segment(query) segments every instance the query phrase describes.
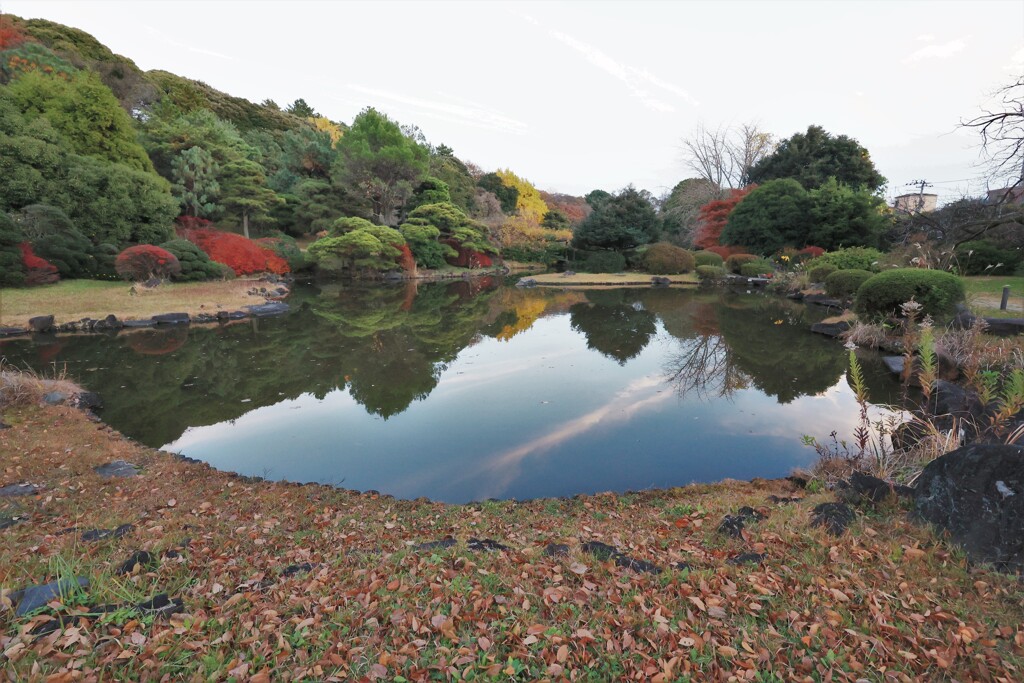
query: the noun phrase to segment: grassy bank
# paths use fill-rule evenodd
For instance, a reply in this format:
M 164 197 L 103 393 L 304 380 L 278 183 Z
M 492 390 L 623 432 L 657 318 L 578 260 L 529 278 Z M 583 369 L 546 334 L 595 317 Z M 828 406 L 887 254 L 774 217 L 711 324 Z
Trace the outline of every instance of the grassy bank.
M 87 280 L 69 280 L 50 285 L 28 288 L 12 288 L 0 289 L 0 326 L 23 327 L 32 316 L 53 314 L 57 323 L 79 320 L 86 317 L 97 319 L 112 314 L 121 319 L 143 318 L 162 313 L 183 312 L 193 315 L 200 313 L 214 313 L 220 310 L 236 310 L 245 306 L 263 303 L 265 298 L 247 294 L 259 281 L 251 279 L 191 283 L 166 283 L 154 288 L 134 287 L 130 283 Z
M 1024 277 L 1012 276 L 973 276 L 964 278 L 969 305 L 978 315 L 1005 317 L 1019 317 L 1024 316 Z M 1010 285 L 1010 295 L 1007 310 L 1003 311 L 999 309 L 1002 295 L 1003 287 Z
M 894 507 L 861 510 L 848 533 L 837 539 L 809 525 L 810 509 L 832 496 L 798 491 L 785 481 L 716 484 L 630 494 L 460 506 L 390 499 L 318 486 L 300 486 L 241 479 L 134 444 L 75 410 L 23 401 L 2 415 L 11 428 L 0 430 L 0 485 L 30 482 L 42 487 L 34 497 L 0 498 L 0 515 L 25 519 L 0 532 L 0 602 L 14 589 L 64 576 L 87 576 L 89 591 L 50 604 L 64 615 L 89 611 L 86 604 L 134 605 L 163 592 L 184 602 L 182 611 L 171 616 L 141 615 L 125 607 L 35 639 L 28 632 L 52 621 L 52 610 L 16 619 L 9 610 L 0 612 L 0 650 L 14 679 L 35 679 L 58 673 L 108 680 L 446 680 L 626 680 L 1019 680 L 1024 672 L 1024 636 L 1018 579 L 968 566 L 962 555 Z M 658 565 L 661 573 L 638 572 L 585 552 L 580 543 L 593 540 L 616 546 L 626 555 Z M 721 518 L 747 504 L 768 515 L 734 539 L 716 531 Z M 92 468 L 117 459 L 141 466 L 140 477 L 103 480 Z M 119 577 L 114 570 L 138 549 L 158 559 Z M 135 525 L 125 536 L 89 542 L 85 531 Z M 508 548 L 474 551 L 469 539 L 492 539 Z M 764 562 L 730 564 L 742 553 L 765 553 Z M 458 539 L 453 547 L 416 547 L 448 536 Z M 548 543 L 567 545 L 565 557 L 545 554 Z M 804 497 L 795 503 L 769 503 L 768 495 Z
M 538 285 L 549 286 L 614 286 L 618 287 L 633 286 L 650 286 L 652 275 L 640 273 L 575 273 L 568 275 L 561 273 L 546 273 L 531 276 Z M 698 280 L 694 273 L 659 276 L 669 279 L 673 285 L 688 285 L 697 284 Z

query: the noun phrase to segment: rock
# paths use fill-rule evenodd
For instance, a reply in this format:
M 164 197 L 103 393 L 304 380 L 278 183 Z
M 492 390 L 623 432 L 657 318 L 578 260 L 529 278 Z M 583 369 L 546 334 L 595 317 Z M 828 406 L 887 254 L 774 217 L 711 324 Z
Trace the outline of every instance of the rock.
M 786 299 L 787 298 L 798 301 L 802 301 L 805 295 L 801 290 L 796 292 L 791 292 L 786 295 Z
M 811 294 L 803 296 L 803 303 L 819 305 L 828 308 L 834 308 L 842 310 L 844 307 L 843 302 L 833 298 L 831 298 L 823 294 Z
M 156 559 L 149 551 L 140 550 L 135 552 L 120 565 L 115 571 L 116 574 L 123 575 L 133 574 L 137 565 L 142 570 L 156 563 Z
M 0 338 L 7 337 L 17 336 L 27 333 L 24 329 L 20 328 L 8 327 L 0 327 Z
M 928 412 L 933 416 L 947 415 L 981 424 L 985 414 L 985 409 L 976 393 L 950 381 L 939 379 L 934 384 L 927 406 Z
M 969 329 L 974 325 L 976 318 L 962 302 L 955 306 L 956 313 L 951 321 L 950 325 L 955 329 Z
M 160 616 L 167 617 L 183 610 L 183 601 L 179 598 L 169 599 L 166 593 L 161 593 L 148 600 L 136 605 L 136 609 L 144 615 Z
M 436 541 L 427 542 L 414 546 L 413 549 L 418 551 L 442 549 L 453 548 L 457 543 L 456 539 L 447 536 L 446 538 Z
M 625 555 L 618 551 L 615 547 L 596 541 L 592 541 L 582 544 L 583 551 L 592 555 L 600 561 L 614 560 L 615 564 L 624 568 L 639 572 L 660 574 L 661 569 L 652 563 Z
M 563 557 L 569 555 L 569 545 L 550 543 L 545 546 L 543 553 L 545 556 L 554 557 Z
M 652 286 L 659 287 L 663 287 L 671 285 L 671 281 L 668 277 L 655 276 L 651 278 L 651 282 Z
M 152 316 L 153 323 L 158 326 L 163 325 L 169 325 L 190 324 L 190 316 L 186 313 L 167 313 Z
M 502 544 L 491 539 L 482 539 L 470 538 L 467 542 L 467 547 L 473 551 L 486 551 L 490 552 L 499 551 L 506 551 L 510 549 Z
M 288 577 L 302 573 L 307 573 L 313 570 L 314 566 L 310 563 L 306 562 L 307 563 L 296 564 L 290 565 L 284 568 L 281 573 L 281 577 Z
M 290 306 L 282 302 L 270 302 L 268 303 L 259 305 L 247 306 L 246 309 L 253 317 L 263 317 L 279 315 L 286 313 L 290 310 Z
M 102 540 L 109 538 L 120 538 L 134 530 L 133 524 L 124 524 L 112 530 L 108 529 L 95 529 L 84 532 L 82 535 L 82 541 L 92 542 Z
M 33 586 L 10 595 L 12 602 L 17 601 L 15 616 L 21 617 L 46 606 L 50 602 L 72 594 L 89 586 L 89 580 L 83 576 L 72 579 L 68 577 L 42 585 Z
M 685 562 L 673 562 L 670 566 L 673 570 L 682 571 L 689 571 L 693 568 L 691 565 Z
M 747 521 L 761 521 L 767 518 L 768 516 L 748 506 L 744 506 L 738 510 L 737 515 Z
M 9 425 L 1 420 L 0 421 L 0 430 L 10 429 L 10 425 Z
M 730 515 L 726 515 L 722 520 L 718 528 L 718 533 L 735 538 L 741 538 L 745 523 L 745 521 L 742 517 Z
M 796 475 L 792 475 L 785 478 L 788 481 L 794 484 L 798 488 L 805 489 L 808 483 L 808 479 L 804 477 Z
M 572 270 L 566 270 L 562 273 L 562 277 L 571 277 L 576 275 L 576 272 Z
M 774 495 L 770 495 L 768 498 L 769 502 L 777 504 L 785 504 L 796 503 L 802 501 L 803 499 L 799 497 L 782 497 Z
M 26 521 L 26 517 L 15 515 L 11 516 L 5 515 L 0 515 L 0 531 L 11 527 L 19 523 Z
M 850 323 L 846 321 L 838 321 L 840 322 L 830 323 L 822 322 L 816 323 L 811 326 L 811 332 L 834 338 L 839 336 L 850 329 Z
M 84 410 L 101 410 L 103 407 L 103 401 L 97 393 L 93 392 L 81 392 L 75 396 L 75 407 Z
M 883 364 L 889 372 L 902 378 L 905 366 L 905 358 L 902 356 L 886 356 L 881 359 Z
M 859 471 L 853 473 L 848 482 L 840 482 L 839 487 L 843 498 L 849 502 L 854 503 L 865 500 L 875 503 L 883 502 L 895 496 L 913 496 L 913 488 L 886 481 L 874 476 Z
M 32 332 L 43 333 L 51 331 L 53 329 L 54 317 L 53 315 L 45 315 L 43 316 L 36 316 L 29 319 L 28 324 Z
M 854 511 L 844 503 L 821 503 L 813 509 L 811 514 L 812 518 L 811 525 L 815 527 L 823 527 L 833 536 L 841 536 L 856 517 Z
M 915 492 L 914 507 L 917 516 L 949 532 L 954 541 L 963 547 L 973 561 L 992 563 L 1001 569 L 1024 571 L 1024 448 L 1015 445 L 975 444 L 944 454 L 927 465 L 918 480 Z
M 45 393 L 42 400 L 49 405 L 63 405 L 70 397 L 67 393 L 56 391 Z
M 537 285 L 536 279 L 532 278 L 522 278 L 515 283 L 515 287 L 533 287 Z
M 113 330 L 122 328 L 124 325 L 119 321 L 117 317 L 111 314 L 107 316 L 102 320 L 98 321 L 93 325 L 93 329 L 100 330 Z
M 986 333 L 998 336 L 1015 336 L 1024 332 L 1024 318 L 984 318 L 987 324 Z
M 249 316 L 243 311 L 219 311 L 216 315 L 217 319 L 222 321 L 231 320 L 237 320 L 245 318 Z
M 153 319 L 140 319 L 136 320 L 126 320 L 122 321 L 122 326 L 128 329 L 153 327 L 156 323 Z
M 141 470 L 138 466 L 123 460 L 117 460 L 94 468 L 94 471 L 102 477 L 106 478 L 119 477 L 128 478 L 137 476 Z
M 21 484 L 13 484 L 0 488 L 0 498 L 24 496 L 29 495 L 33 495 L 43 488 L 26 482 Z
M 740 565 L 748 563 L 753 563 L 760 564 L 767 558 L 766 554 L 758 553 L 745 553 L 735 556 L 726 560 L 727 563 L 733 565 Z

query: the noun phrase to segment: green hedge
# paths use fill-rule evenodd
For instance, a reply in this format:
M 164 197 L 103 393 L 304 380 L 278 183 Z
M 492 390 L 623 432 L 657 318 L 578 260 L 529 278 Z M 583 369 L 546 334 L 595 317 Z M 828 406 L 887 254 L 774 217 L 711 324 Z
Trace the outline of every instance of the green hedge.
M 644 270 L 649 273 L 658 275 L 687 273 L 693 270 L 695 266 L 695 258 L 692 252 L 667 242 L 659 242 L 649 247 L 643 254 L 641 260 Z
M 808 271 L 808 277 L 811 283 L 816 283 L 824 282 L 832 273 L 837 272 L 836 266 L 827 263 L 815 266 Z
M 769 260 L 758 258 L 740 265 L 740 274 L 746 277 L 757 277 L 763 275 L 774 273 L 774 266 Z
M 856 269 L 851 270 L 842 270 L 836 271 L 827 276 L 824 281 L 825 289 L 828 295 L 835 297 L 853 297 L 863 283 L 873 277 L 875 274 L 869 271 Z
M 851 247 L 825 253 L 809 262 L 807 266 L 812 269 L 820 265 L 829 264 L 840 270 L 860 269 L 875 272 L 879 272 L 879 266 L 884 254 L 876 249 L 868 247 Z
M 724 260 L 722 256 L 714 252 L 703 250 L 694 252 L 695 264 L 697 266 L 713 266 L 722 267 L 724 263 Z
M 956 260 L 960 270 L 964 275 L 1004 275 L 1014 273 L 1022 257 L 1020 250 L 1003 248 L 991 242 L 983 240 L 976 240 L 960 244 L 955 251 Z
M 697 265 L 695 271 L 700 280 L 714 280 L 723 278 L 725 276 L 726 272 L 723 267 L 711 265 Z
M 740 269 L 743 264 L 758 260 L 760 259 L 760 257 L 752 254 L 734 254 L 725 259 L 725 267 L 728 272 L 740 274 Z
M 915 269 L 896 269 L 874 275 L 859 287 L 853 308 L 860 317 L 881 318 L 902 315 L 900 305 L 913 299 L 923 306 L 922 315 L 926 314 L 936 317 L 952 313 L 956 304 L 964 300 L 965 296 L 964 282 L 958 277 L 946 271 Z
M 583 272 L 596 273 L 616 273 L 621 272 L 625 269 L 626 259 L 621 253 L 613 251 L 601 251 L 599 252 L 590 252 L 582 262 L 577 264 L 577 269 Z

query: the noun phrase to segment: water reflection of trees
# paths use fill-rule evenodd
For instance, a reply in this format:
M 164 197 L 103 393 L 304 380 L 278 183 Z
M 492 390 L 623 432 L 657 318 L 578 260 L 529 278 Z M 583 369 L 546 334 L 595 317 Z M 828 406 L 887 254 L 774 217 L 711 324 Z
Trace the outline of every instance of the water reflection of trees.
M 640 354 L 657 331 L 656 316 L 645 308 L 632 289 L 594 290 L 587 293 L 588 302 L 575 304 L 570 309 L 570 323 L 572 328 L 584 334 L 589 348 L 597 351 L 615 360 L 621 365 Z

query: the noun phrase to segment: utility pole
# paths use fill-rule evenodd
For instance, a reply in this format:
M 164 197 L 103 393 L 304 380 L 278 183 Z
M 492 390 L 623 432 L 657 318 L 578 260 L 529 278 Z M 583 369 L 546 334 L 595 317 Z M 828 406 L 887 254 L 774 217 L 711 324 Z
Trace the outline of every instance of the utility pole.
M 917 212 L 919 213 L 923 211 L 924 203 L 923 196 L 925 187 L 932 187 L 931 183 L 924 179 L 914 180 L 907 184 L 907 186 L 917 186 L 919 189 L 919 196 L 917 206 Z

